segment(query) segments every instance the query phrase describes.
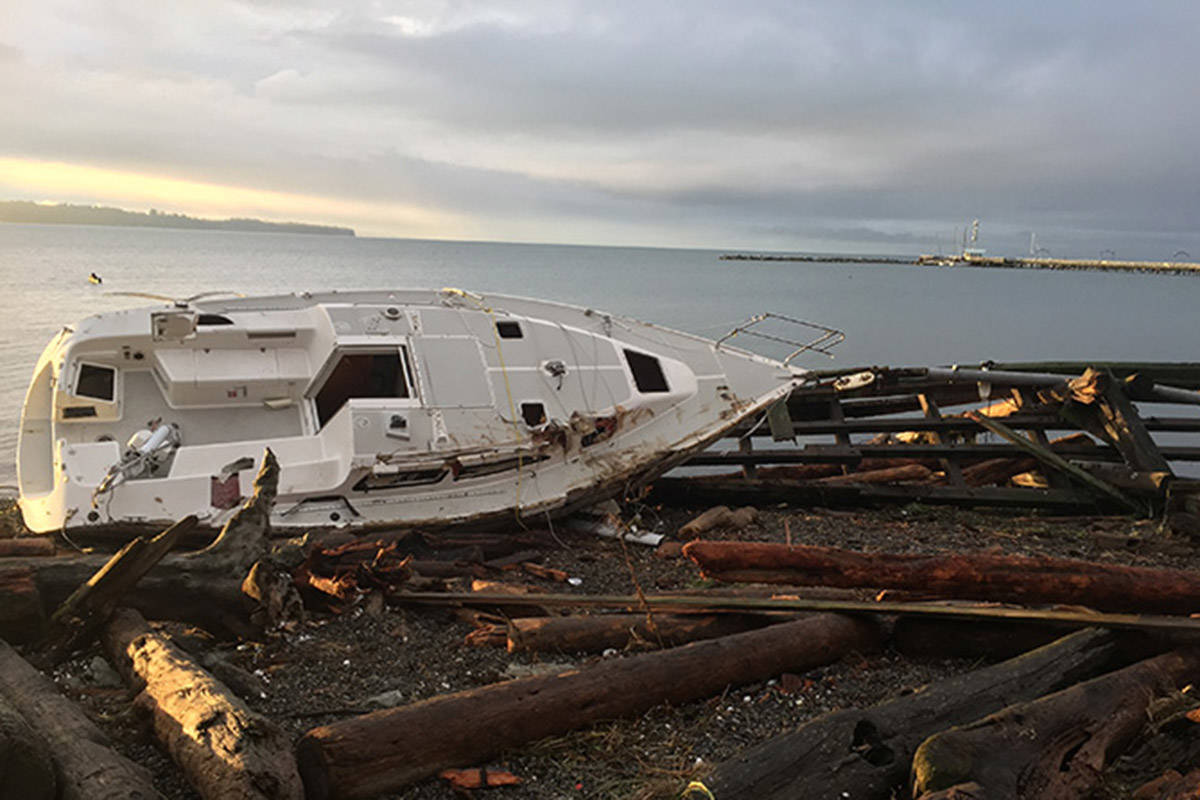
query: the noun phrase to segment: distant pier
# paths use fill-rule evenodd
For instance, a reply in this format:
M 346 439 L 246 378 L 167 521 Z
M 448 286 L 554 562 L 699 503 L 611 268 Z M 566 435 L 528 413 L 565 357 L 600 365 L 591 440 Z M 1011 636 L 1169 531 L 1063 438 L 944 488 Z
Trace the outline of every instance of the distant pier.
M 899 264 L 915 264 L 919 262 L 911 257 L 873 256 L 821 255 L 792 255 L 758 254 L 725 254 L 720 256 L 720 260 L 757 261 L 777 261 L 823 263 Z
M 720 260 L 823 263 L 898 264 L 953 267 L 957 266 L 995 268 L 1070 270 L 1116 271 L 1167 274 L 1200 274 L 1200 263 L 1167 261 L 1137 261 L 1106 259 L 1063 259 L 1044 257 L 1013 258 L 969 253 L 945 255 L 926 254 L 915 257 L 879 256 L 817 255 L 808 254 L 788 255 L 735 253 L 721 255 Z
M 1200 274 L 1200 263 L 1164 261 L 1133 261 L 1109 259 L 1062 259 L 1043 257 L 1009 258 L 966 253 L 957 255 L 920 255 L 916 262 L 922 265 L 983 267 L 1025 269 L 1082 270 L 1116 271 L 1170 274 Z

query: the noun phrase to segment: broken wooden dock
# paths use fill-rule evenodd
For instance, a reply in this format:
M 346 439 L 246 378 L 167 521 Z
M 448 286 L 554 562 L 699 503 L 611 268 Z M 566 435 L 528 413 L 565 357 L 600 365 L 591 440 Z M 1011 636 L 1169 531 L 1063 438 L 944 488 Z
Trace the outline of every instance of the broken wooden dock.
M 1138 402 L 1181 408 L 1200 405 L 1200 364 L 1105 363 L 1093 366 L 1059 362 L 1044 364 L 982 365 L 978 367 L 873 367 L 820 372 L 762 418 L 733 430 L 737 448 L 715 448 L 690 458 L 688 467 L 726 467 L 739 472 L 663 478 L 654 485 L 658 498 L 680 500 L 721 497 L 742 504 L 782 502 L 831 506 L 916 502 L 973 506 L 1028 507 L 1083 513 L 1112 510 L 1151 516 L 1166 511 L 1195 515 L 1200 527 L 1200 497 L 1185 509 L 1182 498 L 1199 490 L 1200 482 L 1178 478 L 1172 465 L 1200 460 L 1200 414 L 1142 415 Z

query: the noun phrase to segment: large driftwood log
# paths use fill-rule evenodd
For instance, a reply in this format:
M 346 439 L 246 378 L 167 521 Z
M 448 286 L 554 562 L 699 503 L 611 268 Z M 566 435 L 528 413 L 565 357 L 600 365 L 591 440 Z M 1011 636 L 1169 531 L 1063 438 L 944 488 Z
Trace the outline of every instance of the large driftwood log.
M 254 495 L 236 512 L 209 547 L 193 553 L 168 554 L 121 598 L 121 604 L 160 619 L 171 619 L 193 623 L 217 632 L 251 633 L 240 584 L 252 565 L 269 551 L 269 516 L 276 492 L 279 468 L 275 456 L 267 449 L 256 481 Z M 57 608 L 110 560 L 104 555 L 77 555 L 46 558 L 0 559 L 0 609 L 15 601 L 28 604 L 32 595 L 23 574 L 31 574 L 36 595 L 44 611 Z M 0 610 L 0 630 L 5 630 L 7 614 Z
M 0 800 L 53 800 L 57 795 L 57 784 L 53 762 L 45 742 L 13 706 L 0 693 Z
M 801 797 L 824 798 L 852 797 L 856 800 L 889 800 L 908 777 L 911 758 L 920 743 L 931 734 L 1021 701 L 1030 700 L 1098 673 L 1111 665 L 1119 652 L 1110 633 L 1087 629 L 1009 661 L 969 673 L 930 686 L 921 691 L 866 709 L 850 709 L 826 714 L 788 733 L 752 747 L 733 759 L 720 763 L 704 782 L 717 800 L 793 800 Z
M 138 538 L 130 542 L 65 600 L 50 618 L 45 640 L 37 647 L 42 660 L 51 665 L 57 665 L 79 647 L 85 645 L 106 621 L 125 595 L 163 558 L 182 537 L 199 525 L 195 516 L 188 516 L 152 539 Z
M 786 621 L 792 617 L 761 614 L 656 614 L 648 622 L 647 614 L 598 614 L 563 617 L 523 617 L 510 620 L 507 627 L 507 648 L 509 652 L 600 652 L 610 648 L 623 648 L 633 640 L 640 640 L 662 646 L 672 646 L 754 630 L 770 624 Z
M 705 575 L 718 580 L 918 590 L 928 596 L 1033 604 L 1066 603 L 1107 611 L 1189 614 L 1200 609 L 1200 574 L 1187 570 L 1135 567 L 1051 558 L 980 554 L 921 555 L 855 552 L 836 548 L 759 543 L 696 541 L 686 545 L 683 552 L 700 566 Z
M 1110 760 L 1120 753 L 1146 724 L 1149 702 L 1200 676 L 1200 651 L 1176 651 L 1153 658 L 1033 701 L 1017 704 L 970 724 L 946 730 L 925 741 L 913 756 L 913 797 L 947 799 L 955 796 L 1041 800 L 1070 800 L 1087 795 Z
M 145 770 L 112 750 L 106 737 L 83 713 L 76 705 L 60 694 L 52 681 L 26 662 L 5 643 L 0 642 L 0 693 L 48 744 L 56 765 L 61 800 L 149 800 L 160 797 Z
M 187 776 L 190 784 L 206 799 L 260 800 L 304 797 L 288 737 L 272 721 L 255 712 L 162 635 L 154 632 L 137 612 L 123 608 L 114 613 L 103 633 L 105 651 L 129 684 L 142 688 L 136 702 L 149 711 L 156 737 Z
M 834 661 L 847 652 L 870 650 L 878 646 L 878 632 L 872 623 L 843 616 L 817 615 L 763 629 L 630 658 L 607 660 L 572 672 L 506 682 L 435 698 L 409 706 L 380 711 L 308 731 L 298 744 L 298 757 L 309 800 L 328 798 L 367 798 L 435 774 L 442 768 L 475 765 L 506 749 L 596 722 L 639 713 L 662 702 L 679 703 L 721 692 L 728 685 L 749 682 Z

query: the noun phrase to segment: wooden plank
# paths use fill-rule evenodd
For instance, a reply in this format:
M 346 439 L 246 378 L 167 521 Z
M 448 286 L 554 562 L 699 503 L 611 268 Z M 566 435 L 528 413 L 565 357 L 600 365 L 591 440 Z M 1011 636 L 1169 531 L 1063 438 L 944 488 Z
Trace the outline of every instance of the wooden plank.
M 1043 447 L 1025 438 L 997 420 L 987 418 L 970 411 L 969 416 L 995 433 L 1013 443 L 1050 467 L 1061 471 L 1115 500 L 1135 513 L 1142 514 L 1148 511 L 1145 505 L 1136 501 L 1121 491 L 1095 477 L 1090 473 L 1068 462 L 1052 450 Z
M 960 463 L 954 458 L 944 457 L 939 460 L 952 486 L 959 487 L 965 486 Z M 941 420 L 942 416 L 936 401 L 930 394 L 920 394 L 918 398 L 926 418 L 934 420 Z M 945 445 L 945 439 L 940 432 L 930 432 L 934 444 Z
M 1059 625 L 1065 630 L 1093 627 L 1141 631 L 1188 638 L 1200 633 L 1200 619 L 1180 616 L 1145 615 L 1055 609 L 1004 607 L 991 604 L 949 604 L 883 601 L 879 602 L 813 598 L 751 598 L 720 595 L 597 595 L 541 594 L 526 596 L 482 592 L 474 593 L 402 592 L 389 593 L 387 600 L 392 604 L 461 607 L 527 606 L 553 608 L 604 608 L 661 611 L 703 610 L 708 613 L 759 611 L 809 611 L 851 614 L 895 614 L 947 619 L 984 619 Z

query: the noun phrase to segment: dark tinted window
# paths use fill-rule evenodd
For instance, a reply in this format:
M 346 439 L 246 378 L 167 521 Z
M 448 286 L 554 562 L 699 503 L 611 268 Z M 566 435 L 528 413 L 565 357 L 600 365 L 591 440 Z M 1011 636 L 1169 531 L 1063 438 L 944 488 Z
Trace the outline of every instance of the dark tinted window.
M 523 420 L 528 426 L 533 427 L 540 426 L 546 422 L 546 417 L 544 405 L 539 402 L 523 402 L 520 407 Z
M 319 424 L 323 426 L 350 398 L 406 398 L 410 395 L 399 352 L 373 354 L 344 354 L 327 379 L 316 397 Z
M 660 393 L 669 391 L 669 386 L 658 359 L 652 356 L 625 349 L 624 354 L 633 375 L 637 390 L 643 393 Z
M 110 402 L 114 400 L 115 392 L 115 376 L 116 370 L 112 368 L 81 363 L 75 391 L 76 395 Z
M 523 338 L 523 334 L 519 323 L 514 321 L 496 321 L 496 328 L 500 338 L 511 339 Z

